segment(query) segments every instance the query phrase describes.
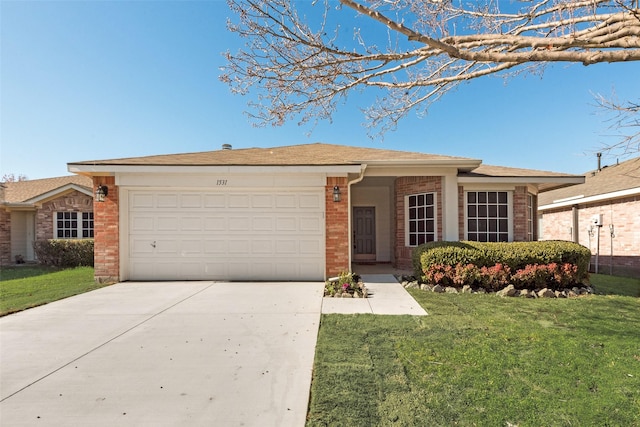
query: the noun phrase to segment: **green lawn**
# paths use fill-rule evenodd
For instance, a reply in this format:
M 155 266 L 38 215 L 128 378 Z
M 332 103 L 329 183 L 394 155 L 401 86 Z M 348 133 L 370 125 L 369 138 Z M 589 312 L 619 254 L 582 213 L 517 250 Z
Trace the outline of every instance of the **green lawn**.
M 640 278 L 632 278 L 611 276 L 602 274 L 590 274 L 590 281 L 597 294 L 608 295 L 619 295 L 636 297 L 640 297 Z
M 622 296 L 599 295 L 570 299 L 536 299 L 500 298 L 493 295 L 440 294 L 412 289 L 411 293 L 430 316 L 323 315 L 318 340 L 308 420 L 308 426 L 580 426 L 640 426 L 640 299 Z
M 0 270 L 0 316 L 40 305 L 99 288 L 105 285 L 96 283 L 93 276 L 94 270 L 90 267 L 84 267 L 61 270 L 38 266 L 4 267 Z

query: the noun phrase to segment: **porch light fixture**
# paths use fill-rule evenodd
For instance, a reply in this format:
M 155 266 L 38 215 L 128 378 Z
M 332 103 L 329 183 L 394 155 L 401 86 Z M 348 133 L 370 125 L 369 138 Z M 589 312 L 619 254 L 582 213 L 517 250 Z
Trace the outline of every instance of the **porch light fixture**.
M 341 192 L 339 186 L 334 186 L 333 191 L 333 201 L 336 202 L 340 202 L 341 200 Z
M 96 191 L 95 198 L 97 202 L 104 202 L 105 198 L 108 194 L 108 187 L 104 185 L 99 185 L 96 189 Z

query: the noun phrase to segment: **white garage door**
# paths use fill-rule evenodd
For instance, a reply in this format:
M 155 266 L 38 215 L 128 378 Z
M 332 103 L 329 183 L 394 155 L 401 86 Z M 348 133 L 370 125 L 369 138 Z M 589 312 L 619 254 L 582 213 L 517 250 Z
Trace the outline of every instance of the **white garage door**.
M 281 191 L 257 192 L 240 191 L 218 192 L 188 191 L 136 191 L 129 191 L 129 264 L 130 280 L 322 280 L 324 276 L 324 192 L 316 190 L 291 192 Z

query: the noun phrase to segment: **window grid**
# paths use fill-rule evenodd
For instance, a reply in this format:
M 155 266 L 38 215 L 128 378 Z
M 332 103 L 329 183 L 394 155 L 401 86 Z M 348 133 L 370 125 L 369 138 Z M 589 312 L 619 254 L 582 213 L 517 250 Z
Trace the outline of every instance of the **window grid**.
M 509 238 L 509 212 L 508 193 L 505 191 L 471 191 L 467 193 L 467 239 L 471 241 L 490 242 L 506 242 Z
M 94 227 L 93 212 L 82 212 L 79 219 L 79 212 L 56 212 L 56 229 L 55 234 L 56 238 L 70 239 L 85 238 L 94 238 Z
M 436 240 L 436 212 L 435 193 L 423 193 L 421 194 L 411 195 L 407 197 L 407 239 L 408 246 L 415 246 Z

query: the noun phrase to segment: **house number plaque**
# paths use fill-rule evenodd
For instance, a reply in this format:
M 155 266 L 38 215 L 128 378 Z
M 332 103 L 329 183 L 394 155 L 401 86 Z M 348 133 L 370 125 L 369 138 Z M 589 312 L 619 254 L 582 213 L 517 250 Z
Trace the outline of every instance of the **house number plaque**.
M 227 180 L 225 179 L 219 179 L 216 181 L 216 185 L 219 186 L 226 186 L 227 184 Z

